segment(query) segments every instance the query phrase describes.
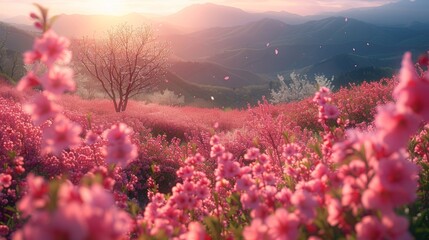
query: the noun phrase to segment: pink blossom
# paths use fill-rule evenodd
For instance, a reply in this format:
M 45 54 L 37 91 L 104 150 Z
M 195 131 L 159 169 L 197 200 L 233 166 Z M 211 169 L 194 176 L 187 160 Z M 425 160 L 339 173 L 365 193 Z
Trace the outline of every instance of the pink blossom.
M 9 232 L 9 227 L 6 225 L 0 224 L 0 236 L 6 236 Z
M 319 163 L 315 168 L 311 174 L 311 177 L 315 179 L 320 179 L 324 176 L 328 174 L 329 170 L 325 164 Z
M 380 178 L 380 182 L 386 190 L 402 192 L 404 195 L 403 197 L 414 195 L 417 190 L 418 184 L 418 169 L 416 165 L 410 162 L 406 159 L 404 155 L 397 153 L 389 159 L 384 159 L 380 160 L 378 165 L 376 169 L 377 171 L 376 178 Z M 416 196 L 406 198 L 413 200 Z
M 220 140 L 219 136 L 215 135 L 213 135 L 210 140 L 210 145 L 213 145 L 211 146 L 215 145 L 220 144 Z
M 324 105 L 323 106 L 323 113 L 325 118 L 330 119 L 336 119 L 339 115 L 340 114 L 338 108 L 335 106 L 330 104 L 326 104 Z
M 41 58 L 41 53 L 40 53 L 37 51 L 28 51 L 23 54 L 23 56 L 24 60 L 23 60 L 25 64 L 29 65 L 33 64 Z
M 316 215 L 316 208 L 318 204 L 317 203 L 313 195 L 311 195 L 308 191 L 300 189 L 299 189 L 292 195 L 291 199 L 291 203 L 295 206 L 297 207 L 297 214 L 304 222 L 311 221 Z
M 43 93 L 36 95 L 36 96 L 31 103 L 28 103 L 23 106 L 23 110 L 28 114 L 30 115 L 32 120 L 36 125 L 41 125 L 47 120 L 54 117 L 61 111 L 61 107 L 52 102 L 52 100 L 53 96 L 47 92 L 43 92 Z
M 429 80 L 424 77 L 419 77 L 412 62 L 411 53 L 407 52 L 403 57 L 402 66 L 400 73 L 400 82 L 398 86 L 394 89 L 394 95 L 397 100 L 397 105 L 400 111 L 406 111 L 407 108 L 412 109 L 413 112 L 420 116 L 425 120 L 429 120 L 429 98 L 426 96 L 429 91 Z
M 251 147 L 253 148 L 247 149 L 246 155 L 245 153 L 244 158 L 244 159 L 249 160 L 254 160 L 258 159 L 258 158 L 260 154 L 260 150 L 257 148 Z
M 89 188 L 82 188 L 83 193 L 84 205 L 83 212 L 86 219 L 86 226 L 90 229 L 88 239 L 100 240 L 107 239 L 121 239 L 129 232 L 131 225 L 131 220 L 127 213 L 115 207 L 113 198 L 111 194 L 99 185 L 94 185 Z
M 399 154 L 395 154 L 389 159 L 382 159 L 376 167 L 377 172 L 375 176 L 371 181 L 368 188 L 364 193 L 362 197 L 362 202 L 366 208 L 375 209 L 380 209 L 386 212 L 390 211 L 393 207 L 397 207 L 412 202 L 416 197 L 416 191 L 418 186 L 417 179 L 418 170 L 414 164 L 405 159 L 403 155 Z
M 3 187 L 5 188 L 9 188 L 12 183 L 12 176 L 9 174 L 0 173 L 0 191 Z
M 87 224 L 85 221 L 85 216 L 82 212 L 82 206 L 77 203 L 72 203 L 65 206 L 62 206 L 57 209 L 50 218 L 49 222 L 44 231 L 46 231 L 46 236 L 49 236 L 48 239 L 56 239 L 60 238 L 73 239 L 84 239 L 88 234 L 89 229 Z
M 246 191 L 248 190 L 255 184 L 253 179 L 252 179 L 251 175 L 247 174 L 243 174 L 236 182 L 236 190 L 241 191 Z
M 40 85 L 40 80 L 35 74 L 33 71 L 29 71 L 19 82 L 16 87 L 17 90 L 19 91 L 23 91 L 39 85 Z
M 105 147 L 104 154 L 106 157 L 106 163 L 111 164 L 115 164 L 120 167 L 124 167 L 130 163 L 132 161 L 138 156 L 137 148 L 134 144 L 130 143 L 123 143 L 125 144 L 108 145 Z
M 383 226 L 379 220 L 376 217 L 372 216 L 366 216 L 356 226 L 357 238 L 359 240 L 381 240 L 385 239 L 385 230 Z
M 268 234 L 271 239 L 278 240 L 284 239 L 285 240 L 290 240 L 297 239 L 299 231 L 298 230 L 299 225 L 299 221 L 296 215 L 292 213 L 288 213 L 286 209 L 282 208 L 278 208 L 273 215 L 269 216 L 266 220 L 266 224 L 268 227 Z
M 99 135 L 90 130 L 90 131 L 87 132 L 85 139 L 85 143 L 89 145 L 93 145 L 94 144 L 100 139 Z
M 283 188 L 281 191 L 276 194 L 276 199 L 277 199 L 285 206 L 289 205 L 290 204 L 290 200 L 292 196 L 292 194 L 291 190 L 287 188 Z
M 362 201 L 365 207 L 372 209 L 380 209 L 384 211 L 389 211 L 391 208 L 400 206 L 412 202 L 417 197 L 416 193 L 418 185 L 417 180 L 418 171 L 415 165 L 407 161 L 402 155 L 396 154 L 390 159 L 382 159 L 376 168 L 377 172 L 376 176 L 371 181 L 368 189 L 363 193 Z
M 413 238 L 411 234 L 408 231 L 409 224 L 407 219 L 405 217 L 399 216 L 392 212 L 392 213 L 387 214 L 383 215 L 382 222 L 386 230 L 387 235 L 389 239 L 406 240 L 412 240 Z
M 378 135 L 380 140 L 389 151 L 393 151 L 400 148 L 405 147 L 405 145 L 408 141 L 410 137 L 418 128 L 419 122 L 415 115 L 410 112 L 398 112 L 397 108 L 392 104 L 388 104 L 384 106 L 378 107 L 378 114 L 376 115 L 375 124 L 379 131 Z
M 239 175 L 240 171 L 240 167 L 238 163 L 236 162 L 228 162 L 220 166 L 220 174 L 219 176 L 226 178 L 234 178 Z
M 53 66 L 49 71 L 41 80 L 41 83 L 44 89 L 49 92 L 56 95 L 59 95 L 67 91 L 74 91 L 76 87 L 74 82 L 73 79 L 73 70 L 69 68 L 63 67 L 59 68 L 61 67 Z
M 328 209 L 328 216 L 327 220 L 330 225 L 333 226 L 334 226 L 340 223 L 342 215 L 342 208 L 340 203 L 338 199 L 333 199 L 333 198 L 328 201 L 327 211 Z
M 58 155 L 63 150 L 67 148 L 71 148 L 79 145 L 81 141 L 79 136 L 81 132 L 82 128 L 78 125 L 72 122 L 62 115 L 58 115 L 51 126 L 44 129 L 42 133 L 43 140 L 42 147 L 45 153 L 52 153 Z
M 33 48 L 34 49 L 32 53 L 26 53 L 27 56 L 32 55 L 31 57 L 25 57 L 27 63 L 32 63 L 36 60 L 39 60 L 49 66 L 53 64 L 53 63 L 57 61 L 61 61 L 65 63 L 69 62 L 71 58 L 71 53 L 66 49 L 69 47 L 70 43 L 67 38 L 58 36 L 53 30 L 47 30 L 41 38 L 36 39 Z
M 187 240 L 206 240 L 208 236 L 205 231 L 204 227 L 201 223 L 197 222 L 190 222 L 188 226 L 188 232 L 180 236 L 180 239 Z
M 48 200 L 47 192 L 49 191 L 48 185 L 42 177 L 35 176 L 32 174 L 27 175 L 27 193 L 21 200 L 18 204 L 18 209 L 26 215 L 30 214 L 39 208 L 44 207 Z
M 259 200 L 259 193 L 254 189 L 252 189 L 246 192 L 241 195 L 240 200 L 242 204 L 244 209 L 254 209 L 258 207 L 260 203 Z
M 106 157 L 106 162 L 109 164 L 116 164 L 121 167 L 124 167 L 138 156 L 137 146 L 131 143 L 130 136 L 133 132 L 131 128 L 122 123 L 118 124 L 114 124 L 109 130 L 104 131 L 102 135 L 108 142 L 104 149 L 104 154 Z
M 247 240 L 266 240 L 268 239 L 267 230 L 268 232 L 268 227 L 264 224 L 262 220 L 258 218 L 254 219 L 253 219 L 250 226 L 246 226 L 244 229 L 243 234 L 244 239 Z
M 214 158 L 215 157 L 221 156 L 225 151 L 225 148 L 220 144 L 216 144 L 211 147 L 210 157 Z

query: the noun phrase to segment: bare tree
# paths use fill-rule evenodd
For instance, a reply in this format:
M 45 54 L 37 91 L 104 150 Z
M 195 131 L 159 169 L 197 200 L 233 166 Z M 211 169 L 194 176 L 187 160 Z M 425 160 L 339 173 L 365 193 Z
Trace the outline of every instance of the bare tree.
M 107 32 L 107 38 L 100 40 L 85 38 L 79 41 L 78 59 L 89 73 L 91 75 L 100 82 L 103 89 L 113 102 L 116 112 L 121 112 L 126 110 L 129 99 L 155 86 L 164 79 L 167 63 L 167 58 L 169 50 L 165 43 L 158 42 L 154 36 L 152 29 L 148 26 L 144 26 L 136 28 L 127 24 L 123 24 L 115 27 L 111 30 Z

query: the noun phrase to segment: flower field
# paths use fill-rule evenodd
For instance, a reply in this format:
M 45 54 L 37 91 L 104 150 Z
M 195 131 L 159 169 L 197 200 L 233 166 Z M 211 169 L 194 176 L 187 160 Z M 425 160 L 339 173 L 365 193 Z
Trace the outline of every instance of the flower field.
M 273 105 L 264 99 L 256 106 L 241 110 L 202 109 L 187 107 L 170 107 L 130 102 L 127 112 L 115 113 L 107 100 L 83 100 L 69 93 L 75 89 L 70 62 L 69 40 L 56 34 L 45 20 L 35 25 L 44 31 L 35 41 L 33 49 L 25 54 L 24 60 L 34 68 L 15 87 L 0 86 L 0 239 L 256 239 L 429 239 L 429 124 L 429 82 L 428 61 L 423 59 L 415 66 L 409 53 L 405 53 L 399 74 L 392 79 L 382 79 L 377 82 L 351 86 L 333 93 L 322 87 L 313 98 L 287 104 Z M 43 15 L 33 15 L 34 19 L 48 19 Z

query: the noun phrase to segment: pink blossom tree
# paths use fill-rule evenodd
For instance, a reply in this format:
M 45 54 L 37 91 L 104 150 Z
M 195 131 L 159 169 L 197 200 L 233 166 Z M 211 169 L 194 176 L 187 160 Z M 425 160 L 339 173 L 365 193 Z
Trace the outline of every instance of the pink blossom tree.
M 152 88 L 162 81 L 165 74 L 167 63 L 167 57 L 169 50 L 166 44 L 157 41 L 152 31 L 148 26 L 135 28 L 129 25 L 125 24 L 114 27 L 107 34 L 107 38 L 100 40 L 85 38 L 79 41 L 79 53 L 77 57 L 79 61 L 91 76 L 95 78 L 101 85 L 105 92 L 112 101 L 116 112 L 122 112 L 126 110 L 129 99 L 147 90 Z

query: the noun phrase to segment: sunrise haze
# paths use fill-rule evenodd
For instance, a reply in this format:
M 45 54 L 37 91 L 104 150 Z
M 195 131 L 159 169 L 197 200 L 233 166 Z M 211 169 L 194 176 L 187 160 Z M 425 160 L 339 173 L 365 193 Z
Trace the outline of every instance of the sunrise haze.
M 130 0 L 87 0 L 65 1 L 45 0 L 38 2 L 44 5 L 50 6 L 51 12 L 55 14 L 92 14 L 115 15 L 122 15 L 135 12 L 159 15 L 164 15 L 176 12 L 190 5 L 207 2 L 240 8 L 244 10 L 253 12 L 274 11 L 285 11 L 302 15 L 308 15 L 331 11 L 339 11 L 352 8 L 380 6 L 387 3 L 396 2 L 395 0 L 308 0 L 304 1 L 298 0 L 217 0 L 210 1 L 200 0 L 171 0 L 167 1 L 161 0 L 144 1 Z M 6 0 L 0 0 L 0 18 L 13 17 L 32 10 L 32 6 L 33 0 L 22 0 L 18 1 Z

